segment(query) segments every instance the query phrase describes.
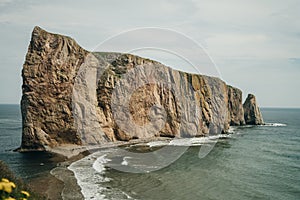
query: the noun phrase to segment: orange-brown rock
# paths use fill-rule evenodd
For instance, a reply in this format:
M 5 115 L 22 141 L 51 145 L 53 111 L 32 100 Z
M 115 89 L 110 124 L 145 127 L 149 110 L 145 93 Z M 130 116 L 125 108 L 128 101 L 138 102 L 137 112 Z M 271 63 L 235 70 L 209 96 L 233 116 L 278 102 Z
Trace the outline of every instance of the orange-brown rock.
M 28 150 L 44 150 L 46 146 L 58 146 L 62 144 L 101 144 L 109 141 L 128 140 L 139 138 L 166 137 L 193 137 L 226 132 L 230 125 L 242 125 L 246 123 L 257 124 L 262 121 L 244 119 L 244 115 L 254 119 L 251 113 L 253 109 L 246 104 L 242 105 L 242 92 L 238 89 L 228 85 L 220 79 L 203 75 L 190 74 L 174 70 L 156 61 L 129 54 L 97 52 L 89 52 L 80 47 L 74 40 L 69 37 L 47 32 L 36 26 L 33 31 L 22 73 L 23 81 L 23 94 L 21 104 L 23 124 L 23 132 L 21 149 Z M 254 115 L 258 116 L 260 112 L 254 107 Z M 246 107 L 248 112 L 243 113 Z M 130 88 L 135 88 L 131 92 Z
M 259 108 L 257 104 L 256 97 L 252 94 L 248 94 L 247 98 L 245 101 L 243 105 L 244 112 L 244 116 L 246 124 L 253 125 L 263 125 L 264 123 L 264 121 L 261 113 Z

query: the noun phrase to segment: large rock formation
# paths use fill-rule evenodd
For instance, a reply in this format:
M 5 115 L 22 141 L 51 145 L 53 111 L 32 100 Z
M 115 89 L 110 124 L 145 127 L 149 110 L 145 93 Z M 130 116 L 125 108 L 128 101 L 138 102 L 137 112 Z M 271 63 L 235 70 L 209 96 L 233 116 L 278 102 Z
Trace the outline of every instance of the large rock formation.
M 230 121 L 230 125 L 234 126 L 239 125 L 244 125 L 245 123 L 244 116 L 244 112 L 242 102 L 242 91 L 238 89 L 231 86 L 229 86 L 227 87 L 228 97 L 228 106 L 229 114 L 228 116 Z
M 244 113 L 245 122 L 250 125 L 260 125 L 264 124 L 263 118 L 259 108 L 256 101 L 256 97 L 252 94 L 248 94 L 248 96 L 243 105 Z
M 88 52 L 79 46 L 73 39 L 55 34 L 50 34 L 36 26 L 33 31 L 22 73 L 23 80 L 23 84 L 22 88 L 23 94 L 21 102 L 22 117 L 23 123 L 22 148 L 37 149 L 43 149 L 45 145 L 57 145 L 61 143 L 68 143 L 81 144 L 81 141 L 77 134 L 77 130 L 74 127 L 74 122 L 71 105 L 72 97 L 72 91 L 75 77 Z
M 158 62 L 129 54 L 96 52 L 89 52 L 80 47 L 73 39 L 61 35 L 49 33 L 36 26 L 33 31 L 22 73 L 23 81 L 23 94 L 21 103 L 23 126 L 22 149 L 44 150 L 46 146 L 57 146 L 63 144 L 100 144 L 108 141 L 127 140 L 141 138 L 164 137 L 188 137 L 201 136 L 226 132 L 230 125 L 259 124 L 263 123 L 261 115 L 255 101 L 247 100 L 242 106 L 242 92 L 238 89 L 228 85 L 220 79 L 202 75 L 190 74 L 174 70 Z

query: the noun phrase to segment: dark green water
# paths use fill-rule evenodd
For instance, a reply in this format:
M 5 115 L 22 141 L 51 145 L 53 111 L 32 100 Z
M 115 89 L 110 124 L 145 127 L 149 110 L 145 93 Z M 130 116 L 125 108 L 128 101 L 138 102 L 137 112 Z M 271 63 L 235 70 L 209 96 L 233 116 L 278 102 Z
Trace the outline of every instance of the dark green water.
M 277 125 L 245 127 L 236 128 L 230 138 L 220 139 L 211 152 L 205 157 L 201 159 L 198 158 L 199 147 L 190 147 L 181 158 L 167 167 L 151 173 L 139 174 L 125 173 L 109 168 L 99 173 L 88 164 L 84 165 L 92 160 L 93 156 L 84 160 L 79 161 L 73 168 L 77 173 L 77 177 L 82 186 L 85 181 L 82 192 L 89 193 L 97 199 L 125 199 L 130 197 L 136 199 L 190 199 L 219 200 L 227 199 L 231 200 L 238 199 L 264 199 L 295 200 L 300 199 L 300 109 L 262 109 L 265 121 L 269 123 L 278 123 Z M 49 170 L 56 165 L 49 160 L 50 155 L 43 153 L 29 153 L 23 154 L 10 151 L 20 146 L 21 137 L 21 119 L 18 105 L 0 105 L 0 159 L 5 161 L 20 176 L 30 178 Z M 44 163 L 43 167 L 39 163 Z M 88 178 L 90 174 L 92 178 Z
M 293 200 L 300 199 L 300 109 L 261 109 L 266 122 L 273 123 L 265 126 L 249 126 L 236 128 L 231 136 L 225 139 L 219 139 L 212 151 L 205 157 L 201 159 L 198 158 L 199 147 L 191 147 L 184 153 L 182 157 L 167 167 L 154 172 L 138 174 L 121 172 L 108 167 L 103 171 L 103 163 L 117 162 L 115 158 L 119 158 L 123 156 L 118 149 L 111 152 L 99 152 L 75 163 L 70 168 L 76 175 L 84 196 L 88 199 L 173 199 L 177 200 L 186 199 L 220 200 L 263 199 Z M 179 147 L 174 146 L 174 150 Z
M 42 152 L 33 152 L 23 153 L 13 152 L 14 149 L 20 147 L 21 141 L 22 129 L 22 125 L 20 109 L 20 105 L 0 105 L 0 160 L 1 160 L 8 164 L 11 169 L 19 176 L 25 179 L 33 178 L 52 169 L 56 164 L 50 160 L 51 156 L 50 154 Z

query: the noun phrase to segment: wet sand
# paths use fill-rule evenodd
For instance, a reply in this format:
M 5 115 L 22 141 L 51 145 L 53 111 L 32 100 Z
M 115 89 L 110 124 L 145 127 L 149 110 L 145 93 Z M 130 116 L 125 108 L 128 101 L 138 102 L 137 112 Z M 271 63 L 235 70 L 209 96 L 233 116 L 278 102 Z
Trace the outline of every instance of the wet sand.
M 96 151 L 101 149 L 110 148 L 118 146 L 128 145 L 151 142 L 152 141 L 162 141 L 171 140 L 171 138 L 151 138 L 147 139 L 140 139 L 128 141 L 122 141 L 106 143 L 101 145 L 86 146 L 68 145 L 63 145 L 58 147 L 52 148 L 47 148 L 47 151 L 53 153 L 53 158 L 50 159 L 57 163 L 57 167 L 48 172 L 28 181 L 33 191 L 46 197 L 46 199 L 55 200 L 67 199 L 78 200 L 84 199 L 79 186 L 73 172 L 68 169 L 67 167 L 74 162 Z

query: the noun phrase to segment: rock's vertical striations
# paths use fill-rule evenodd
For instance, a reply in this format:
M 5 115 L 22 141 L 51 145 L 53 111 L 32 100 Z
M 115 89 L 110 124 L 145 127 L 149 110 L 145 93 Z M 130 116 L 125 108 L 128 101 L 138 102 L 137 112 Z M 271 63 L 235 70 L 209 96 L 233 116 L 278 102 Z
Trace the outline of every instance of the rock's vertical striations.
M 23 80 L 22 90 L 23 94 L 21 102 L 22 118 L 23 122 L 22 149 L 32 149 L 43 150 L 46 145 L 55 146 L 64 143 L 68 143 L 81 144 L 81 141 L 77 134 L 77 130 L 74 126 L 71 103 L 72 99 L 72 93 L 74 82 L 74 78 L 87 53 L 84 49 L 79 46 L 73 39 L 61 35 L 49 33 L 36 26 L 33 31 L 25 62 L 23 66 L 22 74 Z
M 230 125 L 235 126 L 241 125 L 245 125 L 244 113 L 242 101 L 242 92 L 240 89 L 232 87 L 233 86 L 229 86 L 227 87 L 228 97 L 228 106 L 229 114 L 228 116 L 230 121 Z
M 139 138 L 164 137 L 191 137 L 222 133 L 227 131 L 230 125 L 263 124 L 263 120 L 254 96 L 249 95 L 243 107 L 241 90 L 228 85 L 223 81 L 217 78 L 200 75 L 190 74 L 174 70 L 158 62 L 129 54 L 97 52 L 89 52 L 80 47 L 73 39 L 61 35 L 49 33 L 36 26 L 33 31 L 22 73 L 23 81 L 23 94 L 21 102 L 23 129 L 21 150 L 44 150 L 47 145 L 51 147 L 66 144 L 100 144 L 107 141 L 128 140 Z M 150 81 L 155 79 L 155 74 L 165 77 L 163 79 L 173 84 L 168 88 L 162 83 L 155 84 Z M 136 88 L 131 95 L 127 109 L 121 104 L 128 101 L 124 97 L 130 85 Z M 140 79 L 130 79 L 126 81 L 123 77 L 133 72 Z M 132 119 L 131 129 L 126 131 L 122 125 L 128 125 L 128 118 Z M 118 94 L 119 101 L 114 104 L 112 97 L 114 93 Z M 145 125 L 149 125 L 149 130 L 140 129 Z M 153 121 L 151 114 L 159 117 Z M 88 62 L 92 63 L 93 67 L 89 69 Z M 159 118 L 164 119 L 162 124 Z M 117 108 L 118 113 L 113 112 Z
M 244 112 L 244 116 L 246 124 L 253 125 L 263 125 L 264 123 L 262 115 L 259 108 L 257 104 L 256 97 L 252 94 L 248 94 L 248 96 L 243 105 Z

